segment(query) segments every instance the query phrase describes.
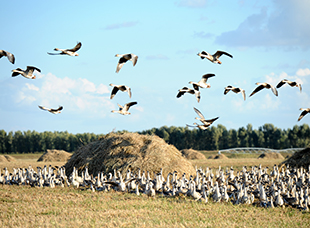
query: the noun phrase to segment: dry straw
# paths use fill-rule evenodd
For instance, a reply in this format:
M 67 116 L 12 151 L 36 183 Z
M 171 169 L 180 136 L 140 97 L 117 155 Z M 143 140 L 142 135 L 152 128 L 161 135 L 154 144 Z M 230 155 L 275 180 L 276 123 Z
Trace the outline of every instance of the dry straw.
M 195 175 L 195 170 L 192 164 L 182 156 L 181 152 L 172 145 L 168 145 L 164 140 L 154 135 L 141 135 L 137 133 L 109 133 L 98 140 L 81 147 L 75 152 L 65 166 L 67 175 L 71 173 L 74 167 L 81 171 L 88 167 L 89 173 L 95 175 L 101 172 L 107 173 L 111 172 L 115 169 L 123 174 L 129 169 L 133 172 L 137 172 L 139 168 L 143 171 L 155 172 L 159 172 L 162 167 L 163 171 L 163 174 L 166 175 L 170 172 L 176 171 L 181 174 L 185 173 Z
M 300 151 L 296 152 L 290 157 L 283 162 L 281 163 L 283 164 L 287 164 L 291 167 L 301 167 L 308 168 L 310 164 L 310 148 L 308 145 L 308 147 Z
M 206 159 L 205 155 L 204 155 L 201 153 L 193 149 L 184 149 L 182 150 L 181 151 L 182 155 L 187 159 L 192 160 L 199 160 Z
M 13 156 L 7 155 L 0 155 L 0 162 L 12 162 L 16 161 L 15 158 L 11 157 Z
M 49 149 L 36 161 L 41 162 L 67 162 L 70 158 L 72 155 L 72 154 L 67 152 L 63 150 L 58 150 L 54 149 L 50 150 Z

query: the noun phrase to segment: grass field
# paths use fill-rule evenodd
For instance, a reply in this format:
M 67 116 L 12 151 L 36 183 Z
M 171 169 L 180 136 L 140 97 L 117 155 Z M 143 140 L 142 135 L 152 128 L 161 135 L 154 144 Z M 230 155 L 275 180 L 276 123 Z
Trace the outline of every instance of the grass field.
M 290 207 L 269 209 L 247 205 L 240 205 L 236 206 L 229 203 L 213 203 L 210 199 L 207 204 L 195 201 L 188 197 L 176 197 L 170 198 L 158 196 L 154 199 L 143 196 L 137 196 L 133 194 L 114 192 L 99 192 L 83 191 L 79 189 L 57 187 L 53 189 L 49 188 L 32 188 L 28 186 L 16 186 L 0 185 L 0 227 L 310 227 L 310 213 L 301 211 Z M 222 168 L 231 166 L 238 167 L 256 165 L 260 164 L 271 167 L 283 160 L 267 160 L 241 156 L 241 157 L 222 160 L 207 159 L 192 161 L 195 166 L 217 168 L 220 164 Z M 35 162 L 42 154 L 33 154 L 29 155 L 12 155 L 17 161 L 9 163 L 0 163 L 0 168 L 8 167 L 10 171 L 14 167 L 26 167 L 30 165 L 34 167 L 46 165 L 62 165 L 62 163 L 47 163 Z M 205 152 L 210 154 L 215 152 Z

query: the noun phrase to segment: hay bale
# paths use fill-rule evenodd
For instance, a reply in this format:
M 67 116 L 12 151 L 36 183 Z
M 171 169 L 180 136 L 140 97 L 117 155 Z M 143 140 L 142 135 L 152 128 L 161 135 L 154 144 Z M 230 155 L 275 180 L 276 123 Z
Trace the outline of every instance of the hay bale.
M 70 158 L 72 155 L 72 154 L 67 152 L 63 150 L 58 150 L 54 149 L 50 150 L 49 149 L 36 161 L 41 162 L 67 162 Z
M 13 157 L 9 155 L 4 155 L 4 156 L 7 160 L 9 162 L 13 162 L 17 160 Z
M 269 152 L 271 153 L 264 153 L 260 154 L 258 158 L 261 159 L 284 159 L 284 157 L 279 153 L 273 152 Z
M 226 155 L 222 154 L 215 154 L 217 155 L 212 155 L 207 158 L 209 159 L 229 159 Z
M 16 159 L 9 155 L 0 155 L 0 162 L 11 162 L 16 161 Z
M 304 149 L 296 152 L 291 156 L 281 163 L 281 164 L 285 164 L 290 166 L 291 167 L 301 167 L 308 168 L 310 164 L 310 147 L 308 147 Z
M 206 159 L 205 155 L 202 154 L 202 153 L 192 149 L 185 149 L 181 150 L 182 155 L 187 159 L 191 160 L 200 159 L 198 160 Z
M 166 175 L 170 172 L 176 171 L 181 174 L 193 175 L 195 174 L 195 170 L 192 164 L 182 156 L 179 150 L 172 145 L 168 145 L 162 138 L 154 135 L 143 135 L 136 133 L 109 133 L 98 140 L 81 147 L 74 153 L 69 161 L 65 165 L 67 175 L 71 174 L 74 166 L 80 171 L 83 171 L 87 165 L 90 174 L 96 175 L 100 172 L 107 174 L 115 169 L 125 175 L 125 172 L 130 168 L 132 172 L 137 172 L 139 168 L 143 171 L 148 171 L 152 174 L 154 172 L 159 172 L 162 167 L 163 169 L 163 174 Z

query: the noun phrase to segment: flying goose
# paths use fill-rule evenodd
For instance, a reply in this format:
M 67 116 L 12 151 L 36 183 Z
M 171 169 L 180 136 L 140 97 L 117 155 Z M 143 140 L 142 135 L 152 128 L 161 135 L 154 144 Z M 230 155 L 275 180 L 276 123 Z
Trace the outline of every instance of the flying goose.
M 296 83 L 298 82 L 293 82 L 286 79 L 284 79 L 280 81 L 276 87 L 276 88 L 280 88 L 282 86 L 286 83 L 290 85 L 292 87 L 298 87 L 301 93 L 302 89 L 301 84 Z
M 229 85 L 225 87 L 224 94 L 225 96 L 229 91 L 233 91 L 235 93 L 239 93 L 241 92 L 244 99 L 245 101 L 246 99 L 245 90 L 240 88 L 237 88 L 230 85 Z
M 127 87 L 129 86 L 123 85 L 115 85 L 111 83 L 112 84 L 108 84 L 113 87 L 111 94 L 110 99 L 114 99 L 113 98 L 119 90 L 123 92 L 126 92 L 127 91 L 130 98 L 131 98 L 131 88 Z
M 208 84 L 206 83 L 208 79 L 209 78 L 215 76 L 215 74 L 205 74 L 205 76 L 204 74 L 199 82 L 193 82 L 191 81 L 188 83 L 193 85 L 194 89 L 198 90 L 198 87 L 203 88 L 209 88 L 211 87 L 210 84 Z
M 211 124 L 204 124 L 200 125 L 196 123 L 192 123 L 196 126 L 186 124 L 187 127 L 196 127 L 202 130 L 207 130 Z
M 19 68 L 12 70 L 13 74 L 12 72 L 12 77 L 18 76 L 20 74 L 25 77 L 29 79 L 35 79 L 36 77 L 33 73 L 35 70 L 39 72 L 41 72 L 41 70 L 35 67 L 31 66 L 27 66 L 27 68 L 28 69 L 24 70 L 20 68 Z
M 47 108 L 43 106 L 38 106 L 40 109 L 48 111 L 54 114 L 56 114 L 61 113 L 61 112 L 63 108 L 63 106 L 59 106 L 59 108 L 55 109 Z
M 117 110 L 112 110 L 111 112 L 115 113 L 119 113 L 123 115 L 127 115 L 132 114 L 128 112 L 129 108 L 132 106 L 137 104 L 137 102 L 130 102 L 128 103 L 127 103 L 123 106 L 122 106 L 119 104 L 118 103 L 119 109 L 120 110 L 115 111 Z
M 213 122 L 219 118 L 219 117 L 214 118 L 209 120 L 206 120 L 203 115 L 198 109 L 194 107 L 194 111 L 198 114 L 200 118 L 196 117 L 194 118 L 198 120 L 199 120 L 205 125 L 210 126 Z
M 270 89 L 270 87 L 272 91 L 277 97 L 278 95 L 278 93 L 275 87 L 272 85 L 268 83 L 256 83 L 256 85 L 260 85 L 250 94 L 250 97 L 261 90 L 265 88 L 268 89 Z
M 131 53 L 132 54 L 116 54 L 115 57 L 121 57 L 118 62 L 116 70 L 116 73 L 118 73 L 125 63 L 129 60 L 133 62 L 133 66 L 135 66 L 137 62 L 138 58 L 138 56 Z
M 222 51 L 218 51 L 214 54 L 212 55 L 204 51 L 201 52 L 197 54 L 197 55 L 201 57 L 201 59 L 207 58 L 209 60 L 214 63 L 222 64 L 222 63 L 219 59 L 223 54 L 228 56 L 232 58 L 234 57 L 230 54 L 226 52 Z
M 179 91 L 176 97 L 179 98 L 185 94 L 186 93 L 195 94 L 196 98 L 199 103 L 200 99 L 200 91 L 195 89 L 190 89 L 187 87 L 182 87 L 184 88 L 177 90 Z
M 298 119 L 299 122 L 307 113 L 310 113 L 310 108 L 300 108 L 301 111 L 302 109 L 302 111 Z
M 47 53 L 50 55 L 63 55 L 76 56 L 80 55 L 76 52 L 81 48 L 82 44 L 81 42 L 78 42 L 76 46 L 74 48 L 70 49 L 63 49 L 55 48 L 54 51 L 60 51 L 60 53 Z
M 0 58 L 3 58 L 1 57 L 6 56 L 11 63 L 14 64 L 15 62 L 15 58 L 13 54 L 9 52 L 4 50 L 0 50 Z

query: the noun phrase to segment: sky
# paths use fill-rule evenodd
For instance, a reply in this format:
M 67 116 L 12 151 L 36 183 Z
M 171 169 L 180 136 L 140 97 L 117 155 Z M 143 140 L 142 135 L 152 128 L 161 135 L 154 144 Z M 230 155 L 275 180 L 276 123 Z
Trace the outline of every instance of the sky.
M 133 132 L 168 126 L 184 127 L 197 121 L 193 107 L 199 109 L 207 119 L 220 117 L 213 125 L 223 124 L 227 129 L 236 129 L 251 124 L 255 130 L 266 123 L 270 123 L 279 128 L 286 129 L 299 125 L 310 123 L 310 114 L 298 122 L 299 108 L 310 108 L 310 0 L 242 0 L 220 1 L 212 0 L 104 1 L 17 1 L 1 1 L 0 5 L 2 17 L 1 24 L 0 49 L 8 51 L 15 55 L 15 65 L 11 64 L 6 57 L 0 58 L 0 129 L 7 131 L 67 131 L 74 134 L 87 132 L 99 134 L 125 130 Z M 201 89 L 201 99 L 199 104 L 193 95 L 188 94 L 176 99 L 177 91 L 185 86 L 191 88 L 189 81 L 199 81 L 205 73 L 215 73 L 215 77 L 209 79 L 210 88 Z M 302 92 L 296 87 L 284 86 L 278 89 L 278 98 L 269 90 L 265 89 L 250 97 L 250 93 L 256 88 L 256 82 L 268 82 L 275 86 L 282 78 L 302 83 Z M 28 79 L 22 76 L 11 77 L 13 69 L 20 68 L 24 69 L 28 66 L 34 66 L 40 69 L 42 73 L 36 72 L 37 79 Z M 115 72 L 118 60 L 114 55 L 132 53 L 139 56 L 135 67 L 128 61 L 118 73 Z M 197 53 L 203 51 L 213 54 L 218 50 L 226 51 L 234 57 L 221 56 L 221 65 L 200 58 Z M 73 48 L 78 42 L 83 43 L 78 56 L 48 55 L 55 48 Z M 130 86 L 132 91 L 132 98 L 126 93 L 119 92 L 111 101 L 110 96 L 112 88 L 109 83 Z M 124 116 L 110 111 L 118 109 L 117 103 L 122 105 L 135 100 L 138 104 L 130 108 L 131 115 Z M 230 85 L 244 89 L 247 95 L 245 102 L 241 94 L 229 93 L 224 96 L 224 87 Z M 62 113 L 56 115 L 40 109 L 38 105 L 54 108 L 64 106 Z

